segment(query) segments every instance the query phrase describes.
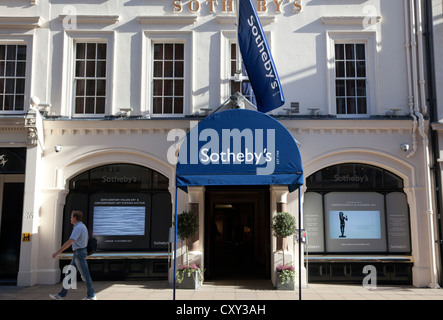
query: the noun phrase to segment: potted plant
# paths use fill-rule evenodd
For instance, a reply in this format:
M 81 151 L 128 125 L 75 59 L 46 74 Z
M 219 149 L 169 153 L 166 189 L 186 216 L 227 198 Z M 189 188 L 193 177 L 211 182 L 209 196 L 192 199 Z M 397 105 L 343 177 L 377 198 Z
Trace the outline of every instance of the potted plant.
M 277 278 L 282 280 L 277 282 L 277 289 L 280 290 L 294 290 L 295 273 L 295 269 L 293 265 L 291 264 L 285 264 L 281 265 L 278 265 L 276 268 L 277 274 Z
M 295 219 L 292 215 L 287 212 L 277 212 L 273 219 L 273 225 L 272 225 L 274 236 L 284 238 L 293 235 L 296 231 L 296 223 Z M 282 280 L 279 284 L 283 286 L 281 289 L 287 289 L 292 290 L 294 287 L 295 270 L 292 264 L 285 264 L 285 260 L 284 247 L 283 250 L 283 264 L 276 267 L 277 274 L 277 278 L 280 278 Z M 277 289 L 280 289 L 278 283 L 277 285 Z
M 200 284 L 203 280 L 203 272 L 200 267 L 196 264 L 189 264 L 188 249 L 188 240 L 195 236 L 199 228 L 198 221 L 198 216 L 191 211 L 183 211 L 177 218 L 177 234 L 181 240 L 186 242 L 186 254 L 185 252 L 186 263 L 180 266 L 177 271 L 176 278 L 180 288 L 189 289 L 196 289 Z

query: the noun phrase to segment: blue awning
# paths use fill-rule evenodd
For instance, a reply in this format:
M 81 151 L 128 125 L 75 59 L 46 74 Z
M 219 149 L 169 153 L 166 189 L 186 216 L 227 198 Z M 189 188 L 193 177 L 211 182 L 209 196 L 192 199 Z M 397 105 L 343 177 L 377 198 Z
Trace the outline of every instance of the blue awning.
M 187 192 L 187 186 L 254 185 L 287 185 L 291 193 L 304 183 L 301 155 L 296 141 L 286 128 L 279 122 L 273 118 L 261 112 L 244 109 L 231 109 L 212 114 L 201 121 L 188 133 L 180 149 L 176 171 L 176 179 L 177 187 Z

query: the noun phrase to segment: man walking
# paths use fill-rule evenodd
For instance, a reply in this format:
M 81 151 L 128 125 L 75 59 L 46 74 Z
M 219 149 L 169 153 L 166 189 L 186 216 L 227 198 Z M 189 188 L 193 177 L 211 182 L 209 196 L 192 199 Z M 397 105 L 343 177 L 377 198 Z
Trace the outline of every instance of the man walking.
M 83 212 L 74 210 L 71 214 L 71 223 L 74 226 L 69 240 L 64 243 L 59 250 L 55 252 L 52 256 L 54 259 L 61 253 L 67 249 L 72 245 L 73 253 L 73 257 L 70 265 L 74 267 L 75 272 L 78 269 L 87 287 L 87 296 L 84 300 L 96 300 L 96 296 L 94 291 L 91 277 L 86 259 L 87 255 L 88 233 L 86 226 L 82 222 Z M 69 289 L 64 286 L 58 294 L 50 294 L 51 299 L 60 300 L 65 298 Z

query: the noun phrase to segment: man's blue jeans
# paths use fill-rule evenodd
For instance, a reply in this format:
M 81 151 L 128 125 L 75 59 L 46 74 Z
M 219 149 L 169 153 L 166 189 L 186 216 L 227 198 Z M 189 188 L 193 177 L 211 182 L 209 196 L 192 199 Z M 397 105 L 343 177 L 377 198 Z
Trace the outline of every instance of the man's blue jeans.
M 87 254 L 87 249 L 85 248 L 75 250 L 71 261 L 70 265 L 76 268 L 80 273 L 87 287 L 87 298 L 91 298 L 95 296 L 95 292 L 94 291 L 91 277 L 89 271 L 88 265 L 86 260 Z M 59 296 L 66 297 L 68 292 L 68 288 L 63 287 L 61 291 L 59 292 Z

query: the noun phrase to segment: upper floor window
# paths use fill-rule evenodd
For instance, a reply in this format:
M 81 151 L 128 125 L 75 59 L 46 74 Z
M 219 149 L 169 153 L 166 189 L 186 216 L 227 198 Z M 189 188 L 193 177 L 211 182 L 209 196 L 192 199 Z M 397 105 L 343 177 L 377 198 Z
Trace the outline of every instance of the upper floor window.
M 256 106 L 256 101 L 254 93 L 248 77 L 246 71 L 245 66 L 241 60 L 241 70 L 237 70 L 238 61 L 238 57 L 237 47 L 237 43 L 231 43 L 230 48 L 230 67 L 231 71 L 230 76 L 230 94 L 232 95 L 239 92 L 245 97 L 252 103 Z M 239 72 L 241 72 L 241 80 L 240 82 Z
M 184 87 L 185 83 L 184 79 L 184 59 L 185 45 L 182 43 L 154 43 L 153 48 L 153 92 L 152 111 L 154 115 L 175 115 L 184 113 Z
M 26 63 L 27 54 L 27 46 L 25 45 L 5 44 L 7 45 L 0 45 L 0 112 L 11 112 L 22 111 L 24 110 L 25 96 Z
M 368 115 L 367 88 L 366 51 L 366 47 L 364 43 L 335 43 L 335 82 L 336 104 L 336 109 L 337 115 Z
M 75 64 L 74 87 L 74 115 L 104 115 L 106 102 L 106 79 L 107 49 L 107 43 L 102 43 L 78 42 L 75 46 Z

